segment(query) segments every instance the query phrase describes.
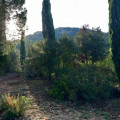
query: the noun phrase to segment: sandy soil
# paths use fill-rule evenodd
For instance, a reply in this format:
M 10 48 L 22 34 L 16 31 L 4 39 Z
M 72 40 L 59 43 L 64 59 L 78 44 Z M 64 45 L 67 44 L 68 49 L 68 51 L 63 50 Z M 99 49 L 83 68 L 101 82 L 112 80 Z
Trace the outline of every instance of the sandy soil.
M 61 101 L 55 100 L 49 97 L 47 93 L 47 90 L 50 86 L 50 81 L 44 80 L 25 80 L 21 75 L 15 74 L 7 74 L 6 76 L 2 77 L 0 77 L 0 95 L 10 93 L 13 95 L 15 95 L 19 93 L 28 97 L 31 99 L 32 105 L 30 109 L 26 111 L 25 116 L 19 119 L 20 120 L 87 120 L 85 119 L 90 120 L 120 120 L 120 100 L 113 100 L 108 103 L 104 103 L 103 105 L 99 107 L 93 104 L 92 105 L 81 101 L 74 103 L 73 103 L 66 101 Z

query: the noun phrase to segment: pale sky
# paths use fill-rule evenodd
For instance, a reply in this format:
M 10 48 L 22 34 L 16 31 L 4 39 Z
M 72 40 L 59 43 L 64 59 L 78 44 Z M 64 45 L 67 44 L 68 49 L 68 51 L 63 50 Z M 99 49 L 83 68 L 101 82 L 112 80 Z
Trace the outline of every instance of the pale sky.
M 104 32 L 108 32 L 108 11 L 108 0 L 50 0 L 51 2 L 51 10 L 55 28 L 60 27 L 80 27 L 84 25 L 85 24 L 89 24 L 91 29 L 91 27 L 96 27 L 100 26 L 100 27 Z M 44 0 L 26 0 L 26 4 L 25 5 L 28 11 L 27 19 L 27 23 L 28 29 L 26 32 L 27 36 L 29 34 L 32 34 L 37 31 L 41 31 L 42 29 L 42 18 L 41 14 L 42 8 L 42 1 Z

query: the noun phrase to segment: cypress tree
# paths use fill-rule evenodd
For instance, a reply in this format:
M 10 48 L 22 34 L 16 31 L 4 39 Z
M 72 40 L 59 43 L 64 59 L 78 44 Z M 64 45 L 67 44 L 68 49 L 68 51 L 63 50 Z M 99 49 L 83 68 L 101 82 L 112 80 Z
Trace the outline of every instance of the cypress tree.
M 19 30 L 21 34 L 20 48 L 20 57 L 21 67 L 23 71 L 24 69 L 24 61 L 26 56 L 25 45 L 25 40 L 24 42 L 25 36 L 25 27 L 27 19 L 27 10 L 25 9 L 23 9 L 20 14 L 17 14 L 18 21 L 17 24 L 19 28 Z
M 56 47 L 55 32 L 53 22 L 51 11 L 51 7 L 50 0 L 43 0 L 42 15 L 42 29 L 43 37 L 45 41 L 45 45 L 44 50 L 45 53 L 44 58 L 44 62 L 46 63 L 44 63 L 48 74 L 47 74 L 49 79 L 51 79 L 51 75 L 54 71 L 55 61 L 56 51 Z
M 47 41 L 51 40 L 55 40 L 55 32 L 53 22 L 51 11 L 51 7 L 50 0 L 43 0 L 42 16 L 42 28 L 43 38 L 49 40 Z
M 25 33 L 26 32 L 22 31 L 21 38 L 20 51 L 20 59 L 22 71 L 24 69 L 23 65 L 24 67 L 24 63 L 23 63 L 25 59 L 26 53 L 25 48 L 25 44 L 24 39 Z
M 117 75 L 120 81 L 120 0 L 109 0 L 109 36 L 111 41 L 112 51 L 112 57 L 115 67 Z

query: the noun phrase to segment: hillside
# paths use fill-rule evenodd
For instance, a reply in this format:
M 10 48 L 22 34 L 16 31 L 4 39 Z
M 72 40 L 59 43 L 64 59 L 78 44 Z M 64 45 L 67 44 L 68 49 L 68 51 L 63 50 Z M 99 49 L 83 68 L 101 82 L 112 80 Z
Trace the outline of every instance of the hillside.
M 78 31 L 79 33 L 80 28 L 77 28 L 73 27 L 75 28 L 67 27 L 60 27 L 55 29 L 56 37 L 58 40 L 61 36 L 61 35 L 65 33 L 66 34 L 69 36 L 74 37 L 75 36 Z M 38 31 L 33 34 L 28 35 L 25 37 L 25 41 L 27 42 L 31 42 L 35 43 L 37 41 L 42 41 L 43 40 L 42 31 Z M 105 38 L 108 38 L 109 37 L 107 32 L 106 34 L 105 32 Z
M 74 36 L 78 31 L 79 33 L 79 28 L 75 28 L 65 27 L 60 27 L 55 29 L 56 35 L 57 40 L 59 38 L 60 38 L 61 35 L 65 33 L 69 36 Z M 28 41 L 34 42 L 38 41 L 43 40 L 42 32 L 40 31 L 38 31 L 33 34 L 27 35 L 25 39 L 26 42 L 30 42 Z

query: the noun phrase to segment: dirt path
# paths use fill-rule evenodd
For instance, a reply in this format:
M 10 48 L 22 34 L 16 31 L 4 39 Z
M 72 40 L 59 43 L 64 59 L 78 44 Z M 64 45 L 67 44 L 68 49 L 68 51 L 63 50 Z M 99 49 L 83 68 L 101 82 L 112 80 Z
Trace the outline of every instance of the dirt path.
M 81 103 L 77 104 L 63 101 L 57 101 L 49 97 L 46 91 L 46 88 L 47 90 L 49 83 L 50 85 L 49 81 L 44 80 L 25 80 L 22 76 L 15 74 L 9 74 L 4 77 L 0 77 L 0 95 L 7 93 L 11 93 L 11 94 L 15 95 L 19 93 L 26 96 L 30 98 L 32 102 L 32 107 L 27 111 L 26 112 L 24 117 L 19 119 L 20 120 L 87 120 L 85 119 L 92 120 L 110 120 L 113 118 L 110 118 L 107 112 L 102 112 L 88 104 L 81 105 Z M 114 116 L 114 120 L 120 120 L 119 118 L 115 118 Z

